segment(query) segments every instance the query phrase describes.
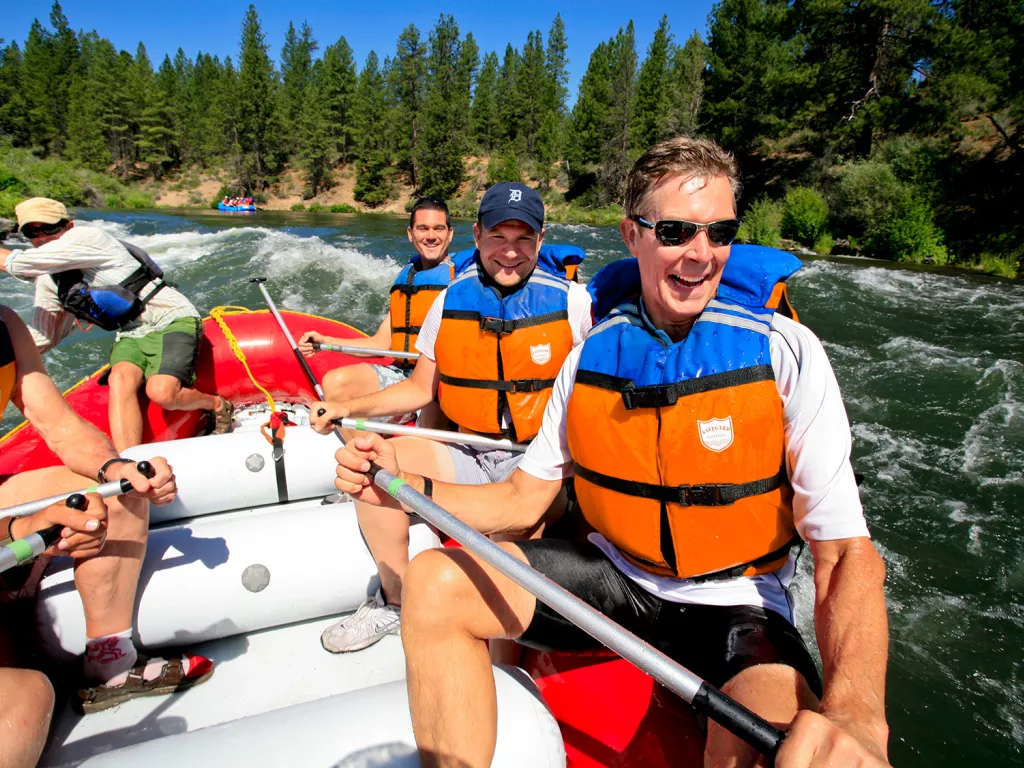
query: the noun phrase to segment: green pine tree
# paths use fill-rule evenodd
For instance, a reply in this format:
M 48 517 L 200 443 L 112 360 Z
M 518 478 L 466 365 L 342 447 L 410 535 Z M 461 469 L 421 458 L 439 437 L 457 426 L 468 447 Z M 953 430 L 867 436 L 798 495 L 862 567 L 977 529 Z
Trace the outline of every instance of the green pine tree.
M 308 95 L 313 73 L 313 53 L 319 48 L 308 23 L 303 22 L 300 32 L 296 32 L 294 24 L 290 21 L 281 53 L 281 71 L 283 110 L 287 135 L 297 136 L 296 129 L 305 110 L 304 101 Z
M 29 146 L 30 140 L 29 104 L 24 92 L 23 73 L 24 69 L 21 51 L 17 43 L 12 41 L 9 45 L 0 49 L 0 124 L 2 133 L 7 134 L 15 146 Z
M 279 162 L 280 126 L 277 110 L 278 101 L 275 84 L 275 75 L 255 6 L 250 5 L 243 21 L 238 86 L 238 141 L 241 152 L 239 181 L 244 190 L 259 191 L 266 187 Z
M 426 46 L 422 43 L 419 31 L 415 25 L 408 25 L 399 36 L 395 55 L 388 74 L 388 85 L 391 99 L 390 122 L 396 163 L 400 171 L 406 174 L 411 185 L 418 186 L 422 139 L 421 135 L 426 88 Z
M 300 130 L 299 143 L 299 162 L 306 176 L 310 198 L 329 187 L 332 183 L 331 172 L 337 158 L 334 139 L 329 124 L 329 110 L 321 95 L 321 68 L 318 63 L 314 68 L 314 74 L 302 100 L 303 108 L 299 125 Z
M 320 82 L 320 96 L 324 101 L 328 111 L 328 123 L 339 160 L 344 164 L 352 159 L 355 145 L 354 132 L 353 102 L 357 84 L 356 66 L 352 49 L 343 35 L 332 45 L 326 49 L 321 61 Z
M 704 73 L 707 61 L 706 45 L 698 32 L 694 31 L 683 46 L 674 46 L 672 54 L 669 91 L 670 97 L 668 134 L 693 136 L 699 132 L 699 121 L 704 89 Z
M 640 153 L 669 134 L 671 103 L 669 56 L 672 46 L 672 37 L 667 16 L 662 16 L 647 55 L 640 68 L 637 81 L 631 131 L 631 145 L 634 153 Z
M 470 95 L 466 87 L 466 78 L 462 63 L 462 44 L 454 17 L 442 14 L 430 35 L 430 54 L 428 60 L 428 91 L 424 114 L 424 139 L 423 164 L 420 176 L 420 193 L 445 198 L 453 196 L 464 178 L 463 156 L 466 146 L 466 126 Z
M 359 76 L 353 107 L 358 163 L 358 174 L 354 192 L 355 199 L 371 207 L 382 205 L 391 197 L 391 156 L 387 140 L 388 105 L 385 90 L 386 82 L 375 52 L 371 51 Z

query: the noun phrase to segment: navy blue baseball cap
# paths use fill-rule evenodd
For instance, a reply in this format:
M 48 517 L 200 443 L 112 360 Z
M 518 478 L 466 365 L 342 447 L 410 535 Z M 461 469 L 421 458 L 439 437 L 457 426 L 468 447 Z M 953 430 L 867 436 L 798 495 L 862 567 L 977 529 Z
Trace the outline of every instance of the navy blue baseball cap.
M 537 192 L 524 184 L 516 182 L 502 182 L 491 187 L 486 191 L 479 205 L 478 217 L 484 229 L 491 229 L 504 221 L 515 220 L 525 223 L 538 233 L 542 232 L 545 213 L 543 201 Z

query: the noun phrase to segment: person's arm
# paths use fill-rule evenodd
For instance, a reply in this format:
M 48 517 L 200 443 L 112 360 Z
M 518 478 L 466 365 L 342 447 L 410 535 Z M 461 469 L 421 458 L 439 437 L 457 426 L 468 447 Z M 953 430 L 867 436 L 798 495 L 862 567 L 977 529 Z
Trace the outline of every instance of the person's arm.
M 824 669 L 824 693 L 818 711 L 851 734 L 877 757 L 885 761 L 887 754 L 888 727 L 885 712 L 885 684 L 888 655 L 888 628 L 884 592 L 886 568 L 882 559 L 869 539 L 859 538 L 810 542 L 815 566 L 815 629 Z
M 8 259 L 13 255 L 13 251 L 0 247 L 0 271 L 7 272 L 7 263 Z
M 517 468 L 504 482 L 479 485 L 466 485 L 434 481 L 432 497 L 437 504 L 475 529 L 487 535 L 498 533 L 521 534 L 535 529 L 562 488 L 562 480 L 542 480 Z M 379 435 L 361 433 L 335 454 L 338 462 L 336 487 L 356 499 L 373 505 L 399 508 L 395 499 L 371 483 L 365 472 L 369 471 L 371 461 L 398 476 L 421 494 L 424 489 L 423 477 L 402 472 L 398 465 L 393 444 Z
M 824 665 L 824 691 L 819 712 L 852 736 L 877 757 L 885 760 L 888 728 L 885 720 L 884 693 L 887 661 L 888 633 L 884 592 L 885 565 L 870 540 L 851 463 L 851 430 L 839 386 L 823 346 L 813 333 L 793 321 L 776 316 L 772 328 L 772 362 L 784 408 L 787 471 L 793 491 L 794 522 L 801 537 L 810 543 L 815 563 L 815 628 Z M 807 738 L 822 740 L 810 746 L 819 758 L 834 754 L 837 764 L 845 764 L 833 750 L 840 746 L 827 729 L 809 728 L 797 732 L 794 742 Z
M 86 477 L 95 478 L 100 467 L 108 460 L 119 456 L 108 438 L 72 410 L 46 372 L 39 353 L 27 327 L 17 314 L 3 306 L 0 311 L 12 342 L 17 362 L 17 378 L 12 400 L 43 438 L 49 448 L 73 471 Z
M 306 358 L 318 351 L 313 348 L 313 343 L 364 348 L 379 350 L 386 350 L 390 348 L 391 340 L 390 310 L 385 316 L 377 330 L 373 336 L 352 339 L 327 336 L 316 331 L 308 331 L 302 334 L 298 343 L 299 350 Z
M 411 375 L 407 378 L 369 395 L 341 402 L 316 402 L 311 407 L 311 426 L 322 434 L 328 434 L 334 429 L 330 421 L 355 416 L 368 418 L 412 413 L 424 407 L 434 400 L 439 380 L 436 362 L 421 354 Z

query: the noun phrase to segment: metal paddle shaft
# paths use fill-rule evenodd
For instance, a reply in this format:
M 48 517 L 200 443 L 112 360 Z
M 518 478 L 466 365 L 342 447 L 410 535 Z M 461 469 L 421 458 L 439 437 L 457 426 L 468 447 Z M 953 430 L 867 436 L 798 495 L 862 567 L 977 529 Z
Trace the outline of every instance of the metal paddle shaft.
M 300 351 L 296 342 L 264 285 L 265 277 L 250 278 L 251 283 L 256 283 L 264 298 L 272 314 L 275 318 L 289 343 L 296 358 L 320 399 L 325 400 L 324 391 Z
M 420 353 L 388 350 L 384 349 L 378 349 L 313 342 L 312 345 L 315 350 L 339 352 L 357 356 L 378 357 L 389 357 L 395 359 L 418 360 Z
M 357 418 L 336 419 L 334 423 L 344 429 L 373 432 L 386 435 L 397 435 L 421 437 L 447 443 L 453 443 L 489 449 L 517 452 L 525 452 L 529 446 L 525 444 L 514 443 L 508 440 L 499 440 L 468 433 L 406 426 Z M 320 409 L 319 415 L 323 415 L 324 410 Z
M 17 505 L 4 509 L 0 509 L 0 519 L 25 517 L 41 511 L 54 504 L 64 502 L 70 497 L 66 492 L 38 500 Z M 113 481 L 102 484 L 90 486 L 74 493 L 82 495 L 89 493 L 97 493 L 104 498 L 108 498 L 130 492 L 132 488 L 130 481 L 123 479 L 118 481 Z M 136 465 L 139 472 L 147 477 L 152 477 L 155 471 L 147 461 L 141 461 Z
M 0 573 L 27 562 L 41 554 L 48 548 L 60 540 L 62 531 L 65 526 L 58 524 L 46 528 L 14 541 L 0 549 Z M 63 501 L 68 507 L 82 511 L 87 510 L 88 504 L 85 493 L 97 493 L 106 498 L 130 492 L 132 488 L 130 481 L 122 480 L 95 486 L 67 495 L 61 495 L 21 505 L 12 509 L 37 505 L 43 505 L 36 512 Z M 155 474 L 155 470 L 148 461 L 140 461 L 137 465 L 138 472 L 151 479 Z M 0 518 L 9 517 L 5 510 L 0 510 Z
M 572 594 L 509 553 L 414 489 L 395 475 L 371 462 L 369 475 L 374 483 L 426 521 L 439 529 L 607 647 L 614 651 L 712 719 L 773 760 L 786 734 L 750 711 Z M 301 356 L 265 289 L 260 285 L 268 304 L 296 351 Z M 310 368 L 304 364 L 304 369 L 313 386 L 320 387 Z M 333 431 L 343 446 L 346 442 L 336 423 Z

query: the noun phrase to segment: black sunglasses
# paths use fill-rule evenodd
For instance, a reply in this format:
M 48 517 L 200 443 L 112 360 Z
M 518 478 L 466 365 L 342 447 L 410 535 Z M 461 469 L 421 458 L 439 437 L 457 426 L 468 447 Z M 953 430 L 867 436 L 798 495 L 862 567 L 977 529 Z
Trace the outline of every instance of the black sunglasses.
M 30 223 L 23 226 L 20 229 L 21 234 L 28 239 L 33 239 L 37 237 L 41 234 L 52 235 L 61 231 L 65 225 L 62 221 L 51 224 L 42 224 Z
M 731 244 L 735 239 L 742 222 L 737 218 L 719 220 L 703 224 L 684 220 L 663 220 L 653 223 L 639 216 L 630 217 L 642 227 L 653 230 L 658 242 L 665 246 L 679 246 L 684 245 L 694 239 L 701 230 L 705 231 L 711 244 L 717 246 L 725 246 Z

